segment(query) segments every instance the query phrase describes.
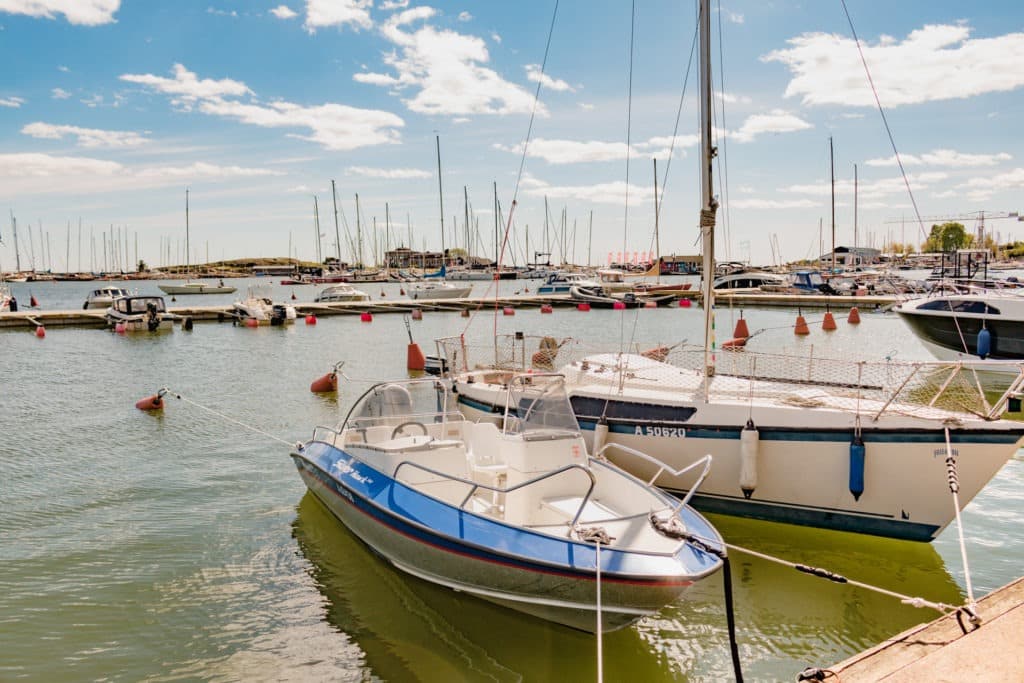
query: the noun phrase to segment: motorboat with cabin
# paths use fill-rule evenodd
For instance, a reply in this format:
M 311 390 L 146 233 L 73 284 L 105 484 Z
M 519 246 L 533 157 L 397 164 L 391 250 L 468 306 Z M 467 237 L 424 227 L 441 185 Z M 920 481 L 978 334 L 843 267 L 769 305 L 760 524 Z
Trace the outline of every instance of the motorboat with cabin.
M 739 270 L 715 277 L 712 287 L 716 290 L 735 290 L 762 291 L 767 287 L 777 286 L 782 287 L 786 285 L 786 277 L 777 274 L 761 271 Z
M 977 289 L 915 299 L 898 304 L 894 309 L 933 355 L 944 360 L 969 360 L 978 358 L 1000 360 L 1024 361 L 1024 296 L 1011 291 L 989 291 Z
M 249 287 L 247 297 L 232 304 L 232 312 L 239 321 L 248 324 L 248 320 L 253 320 L 258 325 L 266 325 L 277 326 L 294 323 L 297 317 L 296 308 L 290 304 L 275 303 L 270 295 L 269 288 L 259 286 Z
M 675 300 L 675 296 L 671 294 L 649 295 L 635 293 L 631 291 L 619 293 L 610 293 L 600 286 L 591 286 L 575 285 L 570 288 L 569 295 L 570 300 L 577 303 L 586 303 L 595 308 L 636 308 L 645 307 L 648 303 L 652 303 L 656 306 L 666 306 Z
M 371 298 L 367 293 L 354 287 L 350 284 L 346 283 L 342 283 L 327 287 L 317 294 L 313 301 L 318 303 L 367 301 Z
M 543 284 L 537 288 L 537 294 L 543 295 L 548 294 L 570 294 L 570 289 L 574 286 L 591 287 L 600 287 L 600 283 L 592 277 L 584 273 L 562 271 L 558 271 L 549 275 Z
M 166 331 L 172 329 L 174 316 L 167 312 L 163 297 L 148 295 L 130 295 L 114 299 L 110 307 L 106 310 L 105 317 L 109 327 L 117 331 L 129 333 L 138 332 L 153 332 Z
M 216 284 L 197 281 L 188 281 L 181 284 L 167 285 L 158 285 L 159 289 L 166 294 L 175 296 L 186 295 L 199 295 L 228 294 L 236 292 L 236 287 L 225 285 L 221 278 Z
M 588 452 L 558 375 L 521 375 L 503 374 L 505 411 L 499 421 L 470 422 L 459 413 L 448 384 L 429 379 L 375 384 L 357 400 L 340 427 L 316 427 L 311 440 L 296 447 L 290 454 L 306 486 L 337 519 L 374 551 L 402 571 L 441 586 L 556 623 L 590 632 L 619 630 L 677 600 L 689 586 L 721 569 L 724 543 L 715 529 L 687 504 L 692 493 L 679 500 L 620 470 L 598 452 Z M 710 455 L 694 467 L 698 483 L 710 468 Z
M 108 286 L 92 290 L 83 305 L 83 310 L 94 309 L 105 309 L 110 307 L 114 299 L 131 295 L 130 290 L 120 287 Z
M 443 281 L 435 280 L 430 280 L 412 285 L 407 291 L 407 295 L 414 300 L 448 299 L 463 298 L 468 297 L 472 289 L 471 285 L 467 286 L 455 285 Z

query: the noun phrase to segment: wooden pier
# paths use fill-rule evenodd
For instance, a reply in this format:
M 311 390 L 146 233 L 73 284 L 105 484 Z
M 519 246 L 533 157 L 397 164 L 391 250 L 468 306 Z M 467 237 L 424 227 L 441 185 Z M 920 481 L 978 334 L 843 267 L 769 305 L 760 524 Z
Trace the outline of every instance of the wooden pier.
M 889 683 L 927 681 L 1024 681 L 1024 656 L 1020 640 L 1024 629 L 1024 577 L 992 592 L 978 602 L 978 613 L 982 620 L 981 627 L 963 634 L 954 615 L 944 616 L 930 623 L 916 626 L 875 647 L 854 656 L 830 668 L 844 683 L 856 681 L 885 681 Z
M 408 313 L 415 309 L 425 312 L 437 311 L 458 312 L 465 310 L 504 308 L 536 308 L 546 304 L 556 307 L 575 307 L 577 303 L 565 295 L 516 295 L 496 298 L 476 298 L 413 300 L 409 299 L 329 303 L 291 302 L 300 316 L 312 314 L 317 316 L 395 313 Z M 832 308 L 841 310 L 856 306 L 864 310 L 890 306 L 898 300 L 892 296 L 839 296 L 741 293 L 716 293 L 716 308 L 743 307 Z M 101 328 L 106 326 L 103 309 L 53 311 L 29 309 L 11 313 L 0 313 L 0 328 L 65 327 L 88 327 Z M 190 318 L 194 321 L 211 321 L 228 322 L 233 319 L 232 306 L 228 305 L 202 306 L 178 306 L 169 308 L 168 312 L 182 318 Z M 700 301 L 700 292 L 684 291 L 677 293 L 678 298 Z

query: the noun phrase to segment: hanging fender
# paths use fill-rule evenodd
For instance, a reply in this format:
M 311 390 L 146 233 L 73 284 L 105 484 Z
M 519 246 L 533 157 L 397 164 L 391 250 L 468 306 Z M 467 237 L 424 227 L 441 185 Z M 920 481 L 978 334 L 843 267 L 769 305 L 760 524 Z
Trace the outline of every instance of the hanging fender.
M 740 435 L 740 486 L 745 498 L 750 499 L 758 483 L 759 434 L 751 418 L 748 420 Z

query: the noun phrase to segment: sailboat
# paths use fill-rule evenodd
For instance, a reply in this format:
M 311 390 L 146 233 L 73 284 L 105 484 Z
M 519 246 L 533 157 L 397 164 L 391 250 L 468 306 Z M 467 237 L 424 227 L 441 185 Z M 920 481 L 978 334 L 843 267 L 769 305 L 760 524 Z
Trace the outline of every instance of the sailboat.
M 193 282 L 188 279 L 189 273 L 189 254 L 190 250 L 189 243 L 189 190 L 186 188 L 186 203 L 185 207 L 186 227 L 186 280 L 184 284 L 164 285 L 157 286 L 165 293 L 171 295 L 225 294 L 236 292 L 236 287 L 226 286 L 221 279 L 217 285 L 200 282 Z
M 1016 452 L 1024 437 L 1024 422 L 1001 419 L 1010 407 L 1020 410 L 1019 392 L 1024 388 L 1024 363 L 1017 363 L 1011 379 L 1001 390 L 985 395 L 976 376 L 987 368 L 984 362 L 914 362 L 838 360 L 717 349 L 714 334 L 714 231 L 718 202 L 713 193 L 712 105 L 708 0 L 700 0 L 701 227 L 703 247 L 704 338 L 701 347 L 666 349 L 661 353 L 595 352 L 570 342 L 509 336 L 481 346 L 478 354 L 462 337 L 440 340 L 463 414 L 474 420 L 494 420 L 503 413 L 502 385 L 512 368 L 553 368 L 561 364 L 574 414 L 590 438 L 591 453 L 613 443 L 607 456 L 622 468 L 680 495 L 696 483 L 691 476 L 674 477 L 634 455 L 639 450 L 678 469 L 712 453 L 715 467 L 692 502 L 699 510 L 919 541 L 932 541 L 957 515 L 949 493 L 951 480 L 959 483 L 959 504 L 966 505 Z

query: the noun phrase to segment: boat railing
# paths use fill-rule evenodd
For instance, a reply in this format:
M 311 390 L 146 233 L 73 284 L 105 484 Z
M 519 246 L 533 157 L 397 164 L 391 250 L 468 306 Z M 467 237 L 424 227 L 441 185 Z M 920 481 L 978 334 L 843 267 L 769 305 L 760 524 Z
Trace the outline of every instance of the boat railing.
M 535 485 L 539 482 L 549 479 L 572 470 L 582 471 L 589 479 L 589 485 L 570 523 L 567 535 L 571 535 L 596 486 L 596 478 L 590 468 L 577 463 L 572 463 L 511 486 L 503 487 L 493 486 L 432 468 L 414 461 L 404 460 L 397 465 L 394 471 L 394 480 L 398 480 L 399 471 L 406 466 L 426 472 L 433 475 L 464 484 L 471 488 L 459 505 L 462 511 L 480 489 L 500 494 L 508 494 Z
M 703 457 L 680 469 L 674 469 L 659 459 L 637 449 L 621 444 L 610 442 L 601 447 L 593 457 L 600 458 L 609 450 L 614 448 L 646 461 L 658 467 L 657 471 L 647 482 L 647 486 L 652 486 L 662 473 L 667 472 L 672 476 L 679 477 L 699 467 L 704 466 L 696 481 L 673 511 L 674 515 L 688 504 L 709 474 L 713 458 L 711 454 L 707 454 Z
M 817 355 L 813 346 L 804 354 L 767 353 L 749 350 L 716 349 L 715 376 L 726 380 L 710 384 L 711 400 L 748 401 L 760 399 L 796 406 L 823 407 L 876 419 L 884 413 L 898 413 L 913 417 L 944 420 L 973 416 L 985 420 L 999 419 L 1011 401 L 1024 392 L 1024 361 L 962 360 L 849 360 Z M 623 351 L 604 348 L 575 339 L 520 335 L 501 335 L 487 340 L 468 341 L 461 336 L 437 339 L 439 354 L 446 359 L 451 373 L 490 370 L 503 374 L 486 377 L 486 381 L 504 384 L 516 373 L 548 371 L 571 367 L 588 370 L 587 381 L 676 392 L 703 385 L 705 357 L 703 347 L 687 343 L 643 349 L 638 343 Z

